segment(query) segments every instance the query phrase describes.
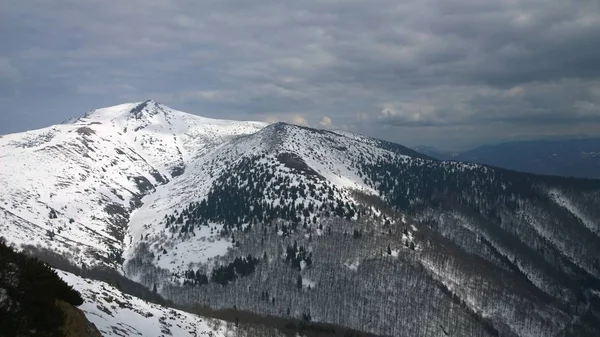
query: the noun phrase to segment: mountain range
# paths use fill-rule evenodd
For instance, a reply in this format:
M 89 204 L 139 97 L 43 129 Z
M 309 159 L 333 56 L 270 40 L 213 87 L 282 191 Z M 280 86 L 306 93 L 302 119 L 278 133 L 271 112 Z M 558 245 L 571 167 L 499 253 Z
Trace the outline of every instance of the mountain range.
M 7 241 L 26 250 L 53 251 L 80 269 L 103 268 L 117 272 L 183 307 L 241 310 L 267 316 L 291 318 L 346 327 L 379 336 L 598 336 L 600 327 L 600 181 L 523 173 L 481 164 L 439 160 L 400 145 L 344 131 L 328 131 L 283 123 L 239 122 L 204 118 L 172 109 L 152 100 L 95 110 L 59 125 L 0 137 L 0 231 Z
M 540 174 L 578 177 L 585 178 L 600 179 L 600 138 L 582 137 L 571 139 L 536 140 L 506 142 L 498 144 L 484 145 L 471 150 L 450 152 L 438 150 L 432 147 L 420 146 L 414 149 L 437 159 L 479 163 L 519 171 Z

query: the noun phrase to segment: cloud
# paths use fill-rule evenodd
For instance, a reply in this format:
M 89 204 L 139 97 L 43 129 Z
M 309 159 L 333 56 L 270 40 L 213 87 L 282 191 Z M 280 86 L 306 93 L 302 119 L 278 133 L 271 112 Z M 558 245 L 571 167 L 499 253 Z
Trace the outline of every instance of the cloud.
M 296 113 L 263 113 L 262 116 L 262 120 L 269 123 L 282 122 L 298 125 L 305 126 L 309 126 L 309 124 L 304 116 Z
M 9 59 L 0 57 L 0 81 L 16 82 L 20 82 L 22 79 L 22 75 L 20 71 L 15 67 Z
M 116 95 L 120 93 L 127 92 L 135 92 L 136 88 L 132 86 L 127 84 L 120 83 L 102 84 L 92 83 L 90 84 L 82 84 L 77 87 L 76 92 L 81 94 L 96 95 Z
M 381 122 L 397 125 L 427 125 L 444 124 L 445 122 L 436 106 L 426 103 L 400 102 L 383 103 L 379 118 Z
M 231 92 L 224 90 L 197 90 L 193 91 L 182 92 L 178 93 L 178 97 L 183 100 L 188 101 L 197 101 L 220 102 L 226 102 L 231 99 Z
M 328 128 L 332 126 L 332 120 L 331 118 L 327 116 L 323 116 L 323 117 L 319 123 L 319 125 L 323 127 Z
M 40 115 L 32 121 L 15 114 L 0 122 L 0 134 L 51 124 L 89 109 L 130 100 L 153 98 L 176 108 L 212 117 L 244 119 L 272 119 L 293 122 L 293 114 L 328 128 L 324 115 L 339 125 L 357 125 L 355 130 L 406 144 L 423 140 L 431 144 L 465 143 L 465 128 L 474 141 L 500 139 L 513 133 L 565 132 L 589 130 L 583 125 L 598 120 L 600 65 L 600 11 L 596 0 L 553 1 L 439 0 L 378 1 L 377 7 L 368 2 L 314 0 L 283 3 L 271 0 L 241 1 L 134 0 L 130 1 L 102 0 L 53 2 L 35 0 L 2 5 L 0 31 L 6 32 L 0 56 L 0 92 L 11 92 L 17 78 L 22 96 L 1 98 L 6 109 Z M 485 128 L 494 124 L 494 133 Z
M 303 116 L 299 115 L 295 115 L 291 118 L 290 122 L 294 124 L 299 125 L 305 126 L 309 124 L 307 123 L 306 119 Z

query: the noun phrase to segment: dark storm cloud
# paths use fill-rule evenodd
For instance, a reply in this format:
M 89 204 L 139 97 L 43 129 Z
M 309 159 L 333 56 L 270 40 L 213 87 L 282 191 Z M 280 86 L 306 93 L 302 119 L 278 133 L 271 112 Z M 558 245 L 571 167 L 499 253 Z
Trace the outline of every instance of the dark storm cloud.
M 165 0 L 101 1 L 33 1 L 0 3 L 0 105 L 0 133 L 48 125 L 95 107 L 152 98 L 179 109 L 215 117 L 301 121 L 331 127 L 341 127 L 406 143 L 461 145 L 516 136 L 600 131 L 600 2 L 593 0 L 563 1 L 519 0 L 464 0 L 356 1 L 320 0 L 291 2 L 269 1 L 169 1 Z

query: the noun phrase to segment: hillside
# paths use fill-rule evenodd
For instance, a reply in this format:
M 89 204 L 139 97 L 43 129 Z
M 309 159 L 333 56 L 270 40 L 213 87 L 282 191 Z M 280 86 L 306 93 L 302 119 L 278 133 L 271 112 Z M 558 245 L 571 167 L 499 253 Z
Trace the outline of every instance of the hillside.
M 123 293 L 114 287 L 103 282 L 85 279 L 70 273 L 58 271 L 60 278 L 70 285 L 80 293 L 84 299 L 81 309 L 89 319 L 105 337 L 114 336 L 212 336 L 217 337 L 236 336 L 236 329 L 232 323 L 200 317 L 192 314 L 154 304 Z
M 469 335 L 474 336 L 596 336 L 600 331 L 600 210 L 600 181 L 532 175 L 471 163 L 439 161 L 399 145 L 342 131 L 327 131 L 281 123 L 268 124 L 212 120 L 179 112 L 151 101 L 96 110 L 64 125 L 1 137 L 0 185 L 7 192 L 0 197 L 0 227 L 10 241 L 18 244 L 29 243 L 58 252 L 77 265 L 103 265 L 117 270 L 179 304 L 190 307 L 235 308 L 259 314 L 335 324 L 378 335 L 411 336 Z M 40 162 L 45 164 L 43 169 L 33 169 Z

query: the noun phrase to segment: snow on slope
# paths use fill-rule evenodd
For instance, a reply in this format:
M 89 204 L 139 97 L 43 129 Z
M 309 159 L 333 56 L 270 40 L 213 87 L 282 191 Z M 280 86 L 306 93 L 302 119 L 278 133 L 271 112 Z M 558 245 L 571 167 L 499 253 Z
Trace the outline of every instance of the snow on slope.
M 209 119 L 177 111 L 151 101 L 125 104 L 91 111 L 84 116 L 61 125 L 0 137 L 0 211 L 0 233 L 16 245 L 26 244 L 39 245 L 68 256 L 78 263 L 97 264 L 99 258 L 108 263 L 117 263 L 123 248 L 123 241 L 130 213 L 140 206 L 142 197 L 155 191 L 156 187 L 167 183 L 185 170 L 188 162 L 220 143 L 241 135 L 255 132 L 267 124 L 256 122 L 244 122 Z
M 142 103 L 129 103 L 107 108 L 93 110 L 78 121 L 108 121 L 115 129 L 120 130 L 125 138 L 134 146 L 135 150 L 139 153 L 163 173 L 172 173 L 183 167 L 193 158 L 202 155 L 203 151 L 224 141 L 234 136 L 252 133 L 257 131 L 267 125 L 267 123 L 224 120 L 206 118 L 175 110 L 150 100 Z
M 0 140 L 0 189 L 4 192 L 0 197 L 0 225 L 5 236 L 14 243 L 41 244 L 59 251 L 78 255 L 76 246 L 80 246 L 83 250 L 107 252 L 120 247 L 118 228 L 123 222 L 129 210 L 134 207 L 146 190 L 162 182 L 163 178 L 125 142 L 117 137 L 114 131 L 102 124 L 89 125 L 79 124 L 61 125 L 25 133 L 5 136 Z
M 84 302 L 79 308 L 83 311 L 90 322 L 94 323 L 103 336 L 109 337 L 140 336 L 148 337 L 169 336 L 175 336 L 179 337 L 192 336 L 197 337 L 202 336 L 223 337 L 236 335 L 235 328 L 223 321 L 208 319 L 189 313 L 157 305 L 123 293 L 117 289 L 103 282 L 79 277 L 73 274 L 57 270 L 58 275 L 82 295 Z
M 575 206 L 575 204 L 569 200 L 560 190 L 554 189 L 548 192 L 550 197 L 554 200 L 557 204 L 566 209 L 577 218 L 581 220 L 585 227 L 586 227 L 595 234 L 600 235 L 600 221 L 595 221 L 591 219 Z
M 312 129 L 280 123 L 276 123 L 264 128 L 258 132 L 223 143 L 207 151 L 204 155 L 189 163 L 188 170 L 180 177 L 167 185 L 157 187 L 157 192 L 143 198 L 143 206 L 132 214 L 128 232 L 127 247 L 124 254 L 125 260 L 133 258 L 139 244 L 150 244 L 151 250 L 157 258 L 154 263 L 162 268 L 175 272 L 181 272 L 189 269 L 192 265 L 203 264 L 218 256 L 224 255 L 232 245 L 230 239 L 219 236 L 223 224 L 210 222 L 209 227 L 203 226 L 193 235 L 182 236 L 177 232 L 172 232 L 163 224 L 165 217 L 179 213 L 192 202 L 199 202 L 205 199 L 217 179 L 223 175 L 236 175 L 229 170 L 245 158 L 260 158 L 253 166 L 258 175 L 267 171 L 274 176 L 267 188 L 262 192 L 266 201 L 274 206 L 280 203 L 280 198 L 275 182 L 276 178 L 290 178 L 290 186 L 306 185 L 311 182 L 319 188 L 324 185 L 332 187 L 336 198 L 356 205 L 351 193 L 358 190 L 370 194 L 378 195 L 373 185 L 366 182 L 359 172 L 359 165 L 366 163 L 372 163 L 383 157 L 396 158 L 407 161 L 416 159 L 378 147 L 377 143 L 322 130 Z M 320 177 L 316 181 L 294 172 L 281 161 L 281 154 L 297 157 Z M 308 195 L 307 197 L 284 201 L 288 203 L 303 203 L 305 207 L 311 202 L 318 208 L 322 202 Z M 309 220 L 315 215 L 310 213 Z M 302 222 L 305 215 L 300 215 Z

